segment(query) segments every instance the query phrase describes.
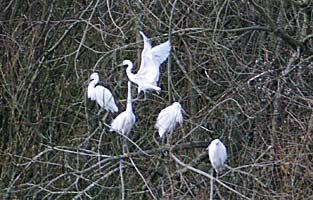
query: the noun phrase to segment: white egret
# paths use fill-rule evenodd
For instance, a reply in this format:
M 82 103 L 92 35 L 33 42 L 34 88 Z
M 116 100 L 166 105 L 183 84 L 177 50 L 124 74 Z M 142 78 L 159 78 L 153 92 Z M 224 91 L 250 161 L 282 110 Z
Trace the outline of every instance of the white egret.
M 90 82 L 88 86 L 87 93 L 88 98 L 92 100 L 97 102 L 100 106 L 109 112 L 118 112 L 118 107 L 116 106 L 114 98 L 110 90 L 98 84 L 100 79 L 99 76 L 100 75 L 96 72 L 95 72 L 91 74 L 90 78 Z
M 157 118 L 157 121 L 155 125 L 155 128 L 157 128 L 160 136 L 162 138 L 168 133 L 172 131 L 176 126 L 176 125 L 178 122 L 181 126 L 183 122 L 182 108 L 180 103 L 176 102 L 173 103 L 173 104 L 163 109 L 159 114 Z
M 136 118 L 133 112 L 132 105 L 131 87 L 131 83 L 132 82 L 128 81 L 128 90 L 127 103 L 126 110 L 118 115 L 113 121 L 112 121 L 110 130 L 111 132 L 114 131 L 119 133 L 123 135 L 123 136 L 127 136 L 131 130 L 134 124 L 135 124 Z M 126 144 L 126 140 L 122 140 L 124 144 L 123 145 L 127 146 Z
M 158 93 L 160 92 L 161 88 L 157 85 L 159 80 L 160 72 L 160 65 L 166 60 L 169 55 L 171 47 L 170 41 L 167 41 L 159 45 L 152 48 L 150 41 L 143 32 L 139 32 L 143 38 L 144 43 L 144 47 L 141 54 L 141 62 L 139 71 L 135 74 L 132 73 L 133 63 L 129 60 L 124 60 L 122 65 L 127 65 L 126 73 L 130 81 L 138 85 L 138 89 L 137 98 L 142 90 L 144 93 L 149 90 L 154 90 Z
M 208 151 L 210 161 L 212 165 L 216 172 L 217 172 L 221 171 L 224 166 L 225 162 L 227 158 L 227 151 L 225 145 L 218 139 L 214 139 L 210 144 L 207 149 Z

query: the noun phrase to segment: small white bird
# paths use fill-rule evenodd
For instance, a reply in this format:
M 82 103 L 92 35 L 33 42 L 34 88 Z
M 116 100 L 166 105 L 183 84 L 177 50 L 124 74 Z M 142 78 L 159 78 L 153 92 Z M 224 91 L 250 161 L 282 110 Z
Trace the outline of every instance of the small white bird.
M 217 172 L 221 171 L 224 165 L 227 158 L 227 151 L 225 145 L 218 139 L 214 139 L 210 144 L 207 149 L 208 151 L 210 161 L 212 165 L 216 172 Z
M 157 121 L 155 125 L 155 128 L 157 128 L 160 136 L 162 138 L 168 133 L 172 131 L 176 126 L 176 125 L 178 122 L 181 126 L 183 122 L 182 108 L 180 103 L 176 102 L 173 103 L 173 104 L 163 109 L 159 114 L 157 118 Z
M 123 135 L 128 135 L 128 134 L 131 130 L 134 124 L 135 124 L 136 118 L 133 112 L 132 106 L 131 87 L 131 83 L 132 82 L 128 81 L 128 93 L 126 110 L 118 115 L 112 122 L 110 131 L 112 132 L 113 131 L 117 132 Z
M 138 85 L 138 90 L 137 97 L 140 93 L 142 90 L 144 93 L 149 90 L 154 90 L 158 93 L 160 92 L 161 88 L 157 85 L 159 80 L 160 72 L 160 65 L 166 60 L 169 55 L 171 47 L 170 41 L 167 41 L 159 45 L 152 48 L 150 41 L 143 32 L 140 32 L 144 42 L 144 46 L 143 50 L 141 54 L 141 62 L 139 71 L 135 74 L 132 73 L 133 63 L 129 60 L 124 60 L 122 64 L 127 66 L 126 72 L 129 80 Z
M 90 82 L 88 86 L 87 93 L 87 97 L 92 100 L 97 102 L 100 106 L 109 112 L 118 112 L 118 107 L 116 106 L 114 98 L 110 90 L 98 84 L 99 80 L 100 80 L 99 75 L 97 72 L 95 72 L 91 74 L 90 78 Z

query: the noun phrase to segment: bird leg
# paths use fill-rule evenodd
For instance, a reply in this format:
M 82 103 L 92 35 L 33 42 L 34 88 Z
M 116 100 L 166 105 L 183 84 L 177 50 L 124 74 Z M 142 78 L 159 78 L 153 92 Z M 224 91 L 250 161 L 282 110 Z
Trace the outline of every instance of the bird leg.
M 167 134 L 167 145 L 170 146 L 171 146 L 172 137 L 173 133 L 173 131 L 169 131 L 171 132 Z
M 146 99 L 146 94 L 144 90 L 143 94 L 144 98 L 143 101 L 147 100 Z
M 214 192 L 214 188 L 213 184 L 214 184 L 213 178 L 211 178 L 210 181 L 210 200 L 213 200 Z M 214 177 L 214 170 L 215 169 L 211 168 L 211 176 Z
M 145 101 L 146 99 L 146 94 L 144 90 L 143 94 L 144 98 L 142 99 L 140 99 L 140 93 L 142 92 L 138 92 L 136 99 L 137 100 L 141 101 Z
M 128 145 L 127 144 L 127 140 L 123 134 L 121 138 L 122 149 L 123 155 L 127 155 L 129 152 Z
M 106 119 L 107 119 L 109 112 L 106 112 L 102 119 L 102 120 L 104 124 Z
M 133 99 L 136 101 L 145 101 L 146 99 L 146 95 L 144 91 L 144 97 L 142 98 L 140 98 L 140 93 L 138 93 L 136 98 Z
M 156 90 L 156 92 L 159 96 L 161 92 L 161 90 Z
M 167 157 L 169 154 L 170 145 L 168 144 L 168 140 L 166 135 L 162 135 L 164 136 L 161 138 L 161 146 L 164 147 L 164 150 L 162 151 L 164 156 Z
M 162 139 L 163 140 L 162 143 L 166 145 L 164 145 L 165 149 L 165 156 L 168 156 L 169 150 L 170 152 L 171 144 L 171 134 L 165 134 Z
M 101 114 L 102 110 L 102 108 L 100 108 L 99 113 L 98 111 L 97 116 L 99 116 Z

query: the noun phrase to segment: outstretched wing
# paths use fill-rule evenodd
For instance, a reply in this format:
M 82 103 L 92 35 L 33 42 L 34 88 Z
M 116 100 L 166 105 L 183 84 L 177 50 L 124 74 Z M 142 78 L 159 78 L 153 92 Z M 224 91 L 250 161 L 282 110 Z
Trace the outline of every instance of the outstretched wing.
M 157 46 L 152 48 L 150 42 L 150 40 L 145 36 L 143 32 L 140 32 L 143 38 L 144 42 L 144 48 L 141 54 L 141 63 L 140 68 L 137 74 L 137 76 L 143 79 L 151 84 L 156 85 L 159 79 L 159 70 L 160 64 L 162 64 L 166 59 L 169 55 L 170 50 L 171 46 L 169 41 L 163 43 Z
M 143 39 L 144 43 L 144 47 L 143 51 L 146 50 L 151 50 L 152 47 L 151 44 L 150 40 L 141 30 L 140 33 Z
M 162 64 L 167 58 L 169 55 L 171 48 L 170 41 L 167 41 L 157 46 L 153 47 L 151 51 L 152 55 L 153 62 L 158 66 Z
M 151 63 L 152 55 L 151 51 L 152 47 L 150 41 L 145 35 L 144 33 L 140 31 L 140 33 L 143 39 L 144 43 L 144 47 L 141 53 L 141 62 L 139 70 L 136 75 L 143 76 L 148 73 L 149 69 L 147 69 L 149 66 L 150 61 Z

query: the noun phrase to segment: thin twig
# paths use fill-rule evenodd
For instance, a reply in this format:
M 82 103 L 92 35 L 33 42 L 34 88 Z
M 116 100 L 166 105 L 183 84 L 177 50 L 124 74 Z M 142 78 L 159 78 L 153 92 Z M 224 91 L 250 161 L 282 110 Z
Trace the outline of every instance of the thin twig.
M 249 199 L 250 200 L 250 198 L 242 194 L 229 186 L 222 182 L 218 179 L 215 178 L 211 175 L 200 170 L 188 165 L 184 163 L 180 160 L 172 153 L 170 153 L 170 155 L 176 162 L 185 167 L 189 169 L 210 179 L 212 179 L 218 183 L 223 186 L 227 189 L 231 191 L 236 194 L 245 199 Z

